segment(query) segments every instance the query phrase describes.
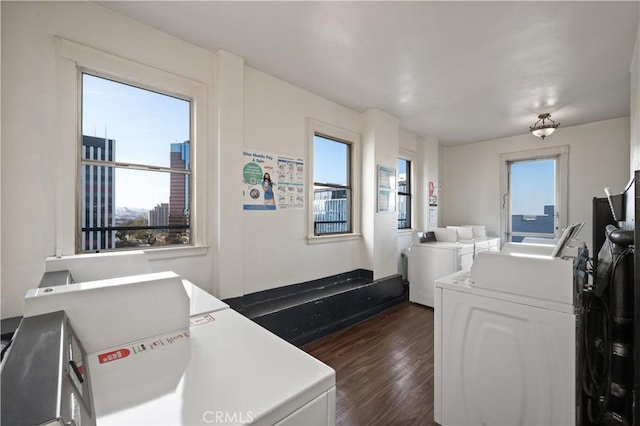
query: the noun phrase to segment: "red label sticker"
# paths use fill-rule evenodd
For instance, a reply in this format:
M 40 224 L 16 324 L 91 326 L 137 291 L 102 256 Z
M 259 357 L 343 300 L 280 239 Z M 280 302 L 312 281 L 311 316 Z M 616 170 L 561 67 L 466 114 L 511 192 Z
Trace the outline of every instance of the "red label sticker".
M 113 361 L 124 358 L 130 355 L 130 350 L 125 348 L 120 349 L 101 354 L 98 355 L 98 359 L 100 364 L 101 364 Z
M 215 318 L 210 314 L 207 314 L 196 317 L 194 317 L 190 318 L 190 325 L 191 327 L 204 324 L 210 322 L 215 321 Z

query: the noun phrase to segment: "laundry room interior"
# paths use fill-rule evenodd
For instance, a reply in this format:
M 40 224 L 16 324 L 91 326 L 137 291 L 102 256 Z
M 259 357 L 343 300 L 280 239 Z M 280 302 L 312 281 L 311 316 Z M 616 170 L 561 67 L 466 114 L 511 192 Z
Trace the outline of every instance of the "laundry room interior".
M 367 1 L 0 1 L 0 286 L 2 338 L 0 421 L 8 425 L 268 424 L 287 425 L 640 425 L 640 301 L 636 221 L 640 208 L 640 1 L 485 2 Z

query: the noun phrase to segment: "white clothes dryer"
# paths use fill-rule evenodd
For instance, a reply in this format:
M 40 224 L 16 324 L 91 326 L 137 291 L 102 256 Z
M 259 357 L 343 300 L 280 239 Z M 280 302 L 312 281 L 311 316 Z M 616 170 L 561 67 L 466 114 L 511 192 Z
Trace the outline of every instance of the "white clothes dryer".
M 473 261 L 474 243 L 440 242 L 430 242 L 428 243 L 415 243 L 410 247 L 408 263 L 409 301 L 432 307 L 434 306 L 434 292 L 435 280 L 439 278 L 460 270 L 470 268 Z

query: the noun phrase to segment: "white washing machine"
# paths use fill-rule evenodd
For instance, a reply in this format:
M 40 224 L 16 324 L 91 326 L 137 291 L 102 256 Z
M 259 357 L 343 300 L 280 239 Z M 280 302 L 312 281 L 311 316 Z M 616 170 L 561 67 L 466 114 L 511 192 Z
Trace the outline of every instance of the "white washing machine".
M 484 251 L 499 252 L 500 250 L 500 238 L 496 237 L 474 237 L 474 241 L 475 247 L 474 258 L 479 253 Z
M 73 409 L 75 424 L 122 425 L 182 425 L 232 424 L 297 425 L 304 424 L 335 425 L 335 374 L 334 370 L 228 307 L 228 305 L 172 272 L 161 272 L 29 290 L 25 298 L 24 317 L 28 318 L 63 310 L 77 338 L 69 357 L 75 364 L 64 370 L 73 385 L 73 406 L 83 405 L 89 414 L 82 422 Z
M 547 255 L 517 253 L 512 254 L 481 252 L 474 261 L 470 271 L 462 271 L 437 280 L 435 289 L 434 352 L 434 420 L 443 426 L 460 425 L 574 425 L 576 417 L 576 318 L 574 311 L 573 265 L 572 259 L 553 258 Z
M 274 335 L 232 309 L 225 309 L 192 318 L 188 333 L 180 331 L 153 337 L 132 344 L 113 347 L 88 356 L 89 371 L 92 375 L 96 417 L 99 425 L 183 425 L 230 424 L 298 425 L 303 424 L 326 425 L 335 422 L 335 376 L 330 368 Z M 104 355 L 126 350 L 130 354 L 124 358 L 103 363 Z M 128 383 L 122 383 L 122 378 L 127 378 Z
M 435 280 L 439 278 L 460 270 L 470 268 L 473 261 L 474 243 L 439 242 L 414 243 L 409 252 L 408 266 L 409 296 L 409 301 L 432 307 L 434 306 L 434 292 Z
M 474 243 L 474 258 L 480 252 L 485 251 L 500 252 L 500 238 L 496 237 L 490 237 L 486 235 L 486 231 L 484 226 L 468 225 L 462 226 L 447 226 L 447 230 L 455 230 L 457 234 L 457 241 L 465 243 Z
M 436 228 L 433 230 L 437 241 L 456 242 L 474 245 L 474 251 L 473 255 L 474 259 L 479 252 L 486 251 L 499 252 L 501 241 L 499 237 L 486 236 L 485 226 L 469 225 L 462 226 L 448 226 L 445 228 Z

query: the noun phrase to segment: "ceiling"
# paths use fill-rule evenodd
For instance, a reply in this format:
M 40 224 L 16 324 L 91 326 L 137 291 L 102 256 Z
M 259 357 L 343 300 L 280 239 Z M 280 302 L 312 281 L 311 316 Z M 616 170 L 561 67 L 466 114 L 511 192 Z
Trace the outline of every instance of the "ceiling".
M 438 138 L 443 145 L 462 144 L 527 133 L 539 113 L 548 112 L 564 127 L 629 115 L 630 79 L 629 73 L 638 24 L 638 2 L 538 2 L 432 2 L 428 1 L 408 2 L 320 2 L 312 1 L 292 2 L 117 1 L 97 3 L 104 7 L 211 51 L 223 49 L 244 58 L 247 65 L 267 73 L 360 112 L 376 107 L 400 119 L 400 127 L 419 136 L 427 135 Z

